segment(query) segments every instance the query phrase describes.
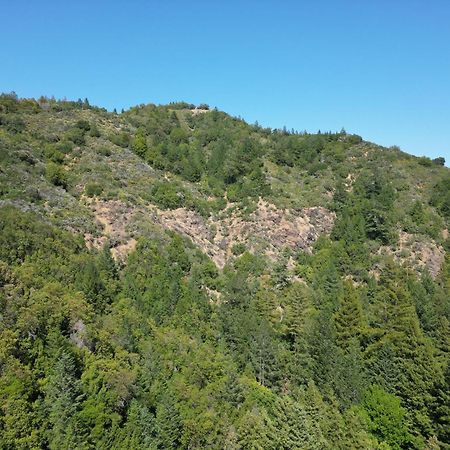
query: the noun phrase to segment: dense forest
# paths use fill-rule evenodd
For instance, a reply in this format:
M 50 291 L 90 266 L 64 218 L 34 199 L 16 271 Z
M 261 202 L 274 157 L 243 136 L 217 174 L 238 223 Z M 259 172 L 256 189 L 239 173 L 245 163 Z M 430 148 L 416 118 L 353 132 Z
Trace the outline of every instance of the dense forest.
M 20 99 L 14 94 L 0 95 L 0 449 L 450 449 L 450 261 L 449 257 L 450 173 L 443 159 L 416 158 L 395 147 L 383 148 L 345 131 L 309 133 L 292 130 L 263 128 L 204 105 L 197 106 L 182 102 L 165 105 L 140 105 L 118 113 L 91 106 L 88 100 Z

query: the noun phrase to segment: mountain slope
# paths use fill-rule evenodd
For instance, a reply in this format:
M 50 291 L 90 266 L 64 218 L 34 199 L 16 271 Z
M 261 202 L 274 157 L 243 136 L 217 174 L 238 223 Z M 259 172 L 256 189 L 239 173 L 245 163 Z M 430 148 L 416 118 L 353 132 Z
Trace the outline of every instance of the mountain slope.
M 448 234 L 450 203 L 450 175 L 440 159 L 415 158 L 395 148 L 383 148 L 346 132 L 309 134 L 261 128 L 207 107 L 176 103 L 164 106 L 140 105 L 118 115 L 80 101 L 21 100 L 12 95 L 0 96 L 0 396 L 4 405 L 0 412 L 1 448 L 433 448 L 448 445 L 448 381 L 450 325 Z

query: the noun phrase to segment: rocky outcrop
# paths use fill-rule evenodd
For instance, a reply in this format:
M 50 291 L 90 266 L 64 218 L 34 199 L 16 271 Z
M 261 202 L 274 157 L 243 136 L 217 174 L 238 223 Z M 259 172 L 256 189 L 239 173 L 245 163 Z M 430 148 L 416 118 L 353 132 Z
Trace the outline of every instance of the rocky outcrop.
M 101 248 L 107 240 L 111 248 L 112 256 L 119 261 L 124 261 L 129 252 L 135 248 L 137 241 L 132 237 L 127 229 L 127 225 L 131 222 L 136 209 L 119 200 L 89 200 L 88 204 L 94 214 L 96 222 L 102 227 L 103 231 L 101 235 L 95 236 L 89 233 L 85 233 L 85 241 L 88 248 Z
M 397 248 L 382 246 L 377 253 L 392 255 L 398 262 L 415 270 L 420 271 L 424 269 L 428 270 L 432 277 L 436 278 L 440 272 L 445 258 L 445 252 L 443 248 L 435 243 L 432 239 L 400 231 Z
M 136 242 L 135 238 L 139 233 L 139 229 L 131 234 L 130 229 L 136 213 L 139 213 L 140 220 L 147 221 L 176 232 L 188 238 L 214 261 L 218 267 L 222 268 L 232 254 L 232 246 L 242 242 L 250 251 L 263 253 L 272 259 L 276 259 L 284 249 L 309 251 L 318 237 L 331 231 L 335 214 L 322 207 L 315 207 L 298 210 L 280 209 L 264 200 L 260 199 L 254 212 L 245 217 L 240 210 L 231 204 L 219 215 L 206 218 L 191 210 L 184 208 L 172 210 L 162 210 L 151 204 L 144 206 L 130 206 L 118 200 L 97 200 L 89 202 L 89 206 L 93 212 L 97 222 L 103 229 L 103 234 L 96 236 L 85 234 L 86 246 L 100 248 L 108 239 L 112 249 L 112 254 L 118 260 L 124 260 L 129 252 L 135 248 Z
M 223 267 L 230 256 L 233 245 L 242 242 L 250 251 L 261 251 L 272 259 L 276 259 L 284 248 L 309 251 L 314 243 L 321 234 L 326 234 L 331 231 L 335 217 L 333 213 L 322 207 L 307 208 L 300 210 L 279 209 L 264 200 L 260 199 L 254 212 L 245 218 L 239 211 L 228 212 L 234 208 L 230 204 L 221 217 L 212 217 L 205 219 L 194 212 L 183 208 L 172 210 L 157 210 L 157 218 L 161 225 L 188 237 L 215 261 L 218 267 Z

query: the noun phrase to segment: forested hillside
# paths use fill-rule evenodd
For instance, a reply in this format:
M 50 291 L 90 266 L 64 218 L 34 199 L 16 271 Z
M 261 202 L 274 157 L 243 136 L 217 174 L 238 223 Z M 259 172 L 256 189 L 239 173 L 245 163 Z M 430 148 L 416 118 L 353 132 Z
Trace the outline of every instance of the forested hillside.
M 118 113 L 90 106 L 88 100 L 19 99 L 13 94 L 0 95 L 0 449 L 450 449 L 450 262 L 449 258 L 450 174 L 442 159 L 415 158 L 396 147 L 384 148 L 347 132 L 303 132 L 263 128 L 204 105 L 177 103 L 162 106 L 140 105 Z

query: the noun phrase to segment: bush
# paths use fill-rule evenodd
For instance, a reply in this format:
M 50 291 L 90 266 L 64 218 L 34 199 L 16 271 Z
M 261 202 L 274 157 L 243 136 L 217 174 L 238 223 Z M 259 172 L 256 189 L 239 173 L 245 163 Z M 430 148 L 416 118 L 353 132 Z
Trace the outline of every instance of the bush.
M 91 127 L 88 121 L 84 120 L 78 120 L 75 125 L 75 127 L 85 132 L 89 131 L 91 128 Z
M 111 150 L 107 147 L 101 147 L 98 149 L 98 153 L 103 156 L 108 157 L 112 155 Z
M 46 158 L 54 162 L 59 164 L 63 162 L 64 158 L 64 155 L 55 145 L 49 144 L 45 147 L 44 152 L 44 154 Z
M 90 128 L 89 132 L 89 136 L 94 137 L 100 137 L 101 135 L 101 134 L 96 125 L 94 123 Z
M 72 141 L 75 145 L 79 145 L 80 146 L 85 144 L 85 135 L 84 137 L 85 132 L 82 129 L 78 128 L 73 128 L 67 132 L 65 137 L 70 141 Z
M 89 197 L 99 196 L 101 195 L 103 191 L 103 187 L 98 183 L 94 182 L 91 182 L 86 184 L 85 189 L 85 194 Z
M 350 135 L 348 135 L 345 137 L 345 141 L 352 145 L 358 144 L 362 142 L 362 137 L 358 135 L 354 134 Z
M 66 154 L 70 153 L 73 149 L 73 143 L 69 141 L 65 140 L 61 141 L 55 147 L 61 152 L 65 154 Z
M 67 175 L 64 170 L 62 166 L 53 162 L 49 162 L 46 167 L 45 174 L 46 179 L 50 182 L 56 186 L 59 186 L 65 189 L 67 186 Z
M 430 200 L 430 204 L 438 209 L 443 216 L 448 219 L 450 218 L 450 177 L 447 177 L 436 184 L 433 188 Z
M 20 117 L 16 116 L 0 116 L 0 126 L 5 126 L 8 132 L 13 133 L 11 134 L 16 134 L 20 133 L 24 131 L 26 127 L 24 122 Z
M 160 182 L 154 185 L 151 191 L 151 198 L 154 203 L 163 208 L 168 209 L 175 209 L 184 206 L 186 199 L 186 193 L 182 187 L 173 182 L 170 183 L 165 181 L 164 182 Z
M 115 134 L 111 136 L 110 137 L 110 141 L 114 143 L 114 144 L 123 148 L 127 148 L 128 147 L 130 142 L 130 138 L 129 134 L 125 132 L 120 132 L 122 133 Z
M 418 159 L 418 163 L 423 166 L 427 167 L 431 167 L 433 163 L 431 159 L 427 157 L 423 156 Z
M 244 244 L 242 243 L 237 243 L 232 246 L 231 250 L 233 254 L 233 255 L 238 256 L 242 254 L 246 251 L 246 248 Z
M 445 165 L 445 158 L 443 157 L 439 157 L 434 159 L 433 160 L 432 162 L 436 165 L 443 166 Z

